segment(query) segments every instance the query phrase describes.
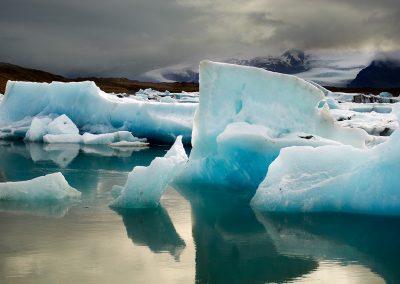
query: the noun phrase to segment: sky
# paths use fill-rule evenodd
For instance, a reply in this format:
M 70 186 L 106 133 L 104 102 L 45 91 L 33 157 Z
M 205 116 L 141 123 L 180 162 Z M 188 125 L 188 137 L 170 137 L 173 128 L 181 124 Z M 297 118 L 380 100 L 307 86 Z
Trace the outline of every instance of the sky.
M 400 9 L 399 0 L 251 0 L 244 1 L 232 0 L 78 0 L 61 1 L 57 0 L 1 0 L 0 19 L 0 61 L 41 69 L 67 76 L 123 76 L 132 78 L 151 70 L 185 62 L 194 62 L 204 59 L 218 60 L 224 58 L 273 55 L 288 49 L 295 48 L 312 52 L 344 54 L 358 53 L 389 54 L 400 50 Z

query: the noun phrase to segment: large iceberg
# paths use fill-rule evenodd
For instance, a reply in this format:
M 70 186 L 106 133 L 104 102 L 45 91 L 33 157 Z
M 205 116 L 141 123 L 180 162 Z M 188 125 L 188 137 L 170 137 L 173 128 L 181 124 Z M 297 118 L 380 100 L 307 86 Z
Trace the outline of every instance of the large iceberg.
M 5 94 L 0 106 L 0 127 L 6 127 L 21 121 L 27 121 L 23 126 L 18 128 L 20 132 L 26 131 L 33 117 L 54 114 L 59 115 L 66 114 L 82 132 L 100 133 L 126 130 L 134 133 L 140 137 L 146 137 L 152 140 L 172 143 L 181 134 L 186 142 L 190 142 L 193 118 L 197 105 L 193 103 L 164 103 L 153 101 L 141 101 L 132 97 L 122 98 L 102 92 L 92 81 L 64 83 L 60 82 L 44 83 L 35 83 L 8 81 Z M 18 136 L 19 132 L 15 134 L 15 127 L 10 127 L 9 131 L 1 135 L 6 138 L 25 136 L 25 134 Z
M 188 165 L 179 181 L 217 184 L 238 187 L 252 187 L 256 188 L 265 176 L 268 166 L 278 155 L 281 148 L 296 145 L 308 145 L 312 146 L 348 144 L 362 149 L 370 136 L 363 130 L 347 128 L 337 125 L 331 116 L 327 106 L 318 109 L 319 102 L 325 98 L 323 91 L 312 84 L 294 76 L 271 72 L 256 68 L 204 61 L 200 65 L 200 97 L 199 108 L 195 115 L 192 138 L 192 150 Z
M 129 175 L 126 183 L 124 187 L 115 186 L 113 189 L 114 192 L 121 190 L 120 194 L 110 205 L 111 207 L 118 208 L 140 208 L 157 207 L 159 204 L 160 198 L 167 188 L 168 184 L 181 172 L 188 159 L 182 143 L 182 136 L 178 136 L 175 142 L 169 151 L 162 157 L 155 158 L 148 167 L 136 166 Z
M 325 146 L 316 148 L 308 147 L 293 147 L 282 149 L 279 156 L 270 166 L 266 178 L 260 185 L 252 201 L 252 205 L 258 209 L 268 211 L 299 212 L 311 212 L 330 211 L 391 215 L 400 214 L 400 157 L 400 131 L 396 130 L 390 137 L 388 141 L 370 149 L 359 149 L 346 145 Z M 400 115 L 399 108 L 396 115 Z
M 0 183 L 0 200 L 3 201 L 44 201 L 42 200 L 51 201 L 64 200 L 78 198 L 80 197 L 81 193 L 75 189 L 71 187 L 60 172 L 56 173 L 50 174 L 26 181 Z

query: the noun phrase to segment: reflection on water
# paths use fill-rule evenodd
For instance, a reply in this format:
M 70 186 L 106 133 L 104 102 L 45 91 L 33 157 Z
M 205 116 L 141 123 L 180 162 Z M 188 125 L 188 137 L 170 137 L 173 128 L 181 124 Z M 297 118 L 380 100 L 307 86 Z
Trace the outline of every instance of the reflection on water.
M 108 283 L 112 282 L 157 283 L 216 283 L 316 282 L 344 282 L 373 283 L 385 281 L 389 283 L 400 283 L 400 276 L 398 256 L 400 252 L 400 219 L 365 216 L 332 214 L 263 214 L 253 211 L 249 206 L 250 194 L 238 191 L 234 192 L 225 189 L 176 185 L 163 196 L 162 207 L 154 210 L 112 210 L 107 206 L 112 199 L 111 191 L 112 185 L 123 185 L 130 170 L 137 165 L 147 165 L 157 156 L 163 156 L 167 148 L 157 147 L 137 152 L 116 150 L 106 146 L 52 145 L 12 143 L 0 146 L 0 182 L 25 180 L 60 170 L 64 174 L 69 183 L 83 193 L 82 201 L 76 204 L 39 204 L 0 202 L 0 283 Z
M 60 144 L 20 143 L 10 143 L 6 145 L 0 145 L 0 172 L 4 181 L 18 181 L 31 179 L 49 173 L 59 171 L 63 173 L 70 185 L 85 193 L 89 192 L 91 188 L 96 188 L 100 184 L 102 179 L 107 179 L 107 176 L 118 174 L 123 176 L 132 169 L 135 165 L 148 165 L 155 157 L 164 155 L 168 147 L 158 147 L 150 149 L 145 149 L 139 152 L 127 149 L 116 149 L 103 145 L 96 145 L 90 146 L 74 144 Z
M 384 278 L 388 283 L 400 283 L 400 263 L 399 259 L 400 251 L 400 218 L 395 218 L 342 214 L 294 214 L 290 215 L 274 214 L 258 214 L 257 217 L 264 225 L 275 245 L 281 254 L 301 256 L 322 260 L 336 260 L 342 263 L 357 263 L 367 267 Z
M 160 252 L 167 251 L 178 260 L 181 253 L 185 246 L 185 242 L 180 237 L 177 233 L 166 210 L 162 207 L 157 208 L 145 209 L 114 209 L 121 216 L 127 232 L 128 237 L 136 244 L 149 247 L 152 252 Z
M 188 188 L 177 186 L 178 190 L 190 201 L 192 207 L 193 229 L 193 236 L 196 248 L 196 281 L 203 283 L 259 283 L 288 281 L 316 269 L 318 265 L 316 261 L 306 257 L 288 256 L 279 254 L 262 224 L 258 220 L 249 205 L 249 196 L 238 197 L 237 193 L 230 193 L 218 188 Z
M 68 211 L 70 207 L 77 203 L 74 201 L 53 201 L 51 202 L 47 201 L 41 202 L 35 201 L 31 202 L 13 201 L 0 201 L 0 212 L 6 212 L 16 214 L 26 214 L 38 216 L 57 218 L 63 218 Z

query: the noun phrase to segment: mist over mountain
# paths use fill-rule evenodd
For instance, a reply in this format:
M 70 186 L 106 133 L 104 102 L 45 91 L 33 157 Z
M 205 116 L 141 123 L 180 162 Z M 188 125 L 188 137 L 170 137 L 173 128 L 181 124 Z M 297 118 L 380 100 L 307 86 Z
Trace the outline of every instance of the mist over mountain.
M 309 58 L 310 60 L 310 55 L 300 50 L 292 49 L 284 52 L 279 56 L 259 56 L 248 59 L 239 59 L 233 58 L 222 61 L 225 62 L 240 65 L 256 67 L 271 71 L 288 74 L 295 74 L 304 72 L 310 69 Z M 199 76 L 197 69 L 197 66 L 189 67 L 168 67 L 161 69 L 151 71 L 146 74 L 148 80 L 163 81 L 186 82 L 198 82 Z

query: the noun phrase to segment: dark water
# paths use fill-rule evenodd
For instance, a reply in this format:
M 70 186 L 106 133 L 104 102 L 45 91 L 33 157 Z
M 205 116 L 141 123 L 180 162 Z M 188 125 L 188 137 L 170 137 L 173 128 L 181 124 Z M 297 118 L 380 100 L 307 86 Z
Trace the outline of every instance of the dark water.
M 82 202 L 74 204 L 24 204 L 0 202 L 0 283 L 242 283 L 384 283 L 400 283 L 400 219 L 336 214 L 290 215 L 262 214 L 253 211 L 248 205 L 250 196 L 224 189 L 176 185 L 168 190 L 162 200 L 162 207 L 155 210 L 125 210 L 113 211 L 107 205 L 112 199 L 110 189 L 114 184 L 123 185 L 129 171 L 136 165 L 148 165 L 154 157 L 163 155 L 167 149 L 160 147 L 138 152 L 122 152 L 106 147 L 80 147 L 76 145 L 65 145 L 13 144 L 0 145 L 0 182 L 25 180 L 60 170 L 71 185 L 82 192 Z

